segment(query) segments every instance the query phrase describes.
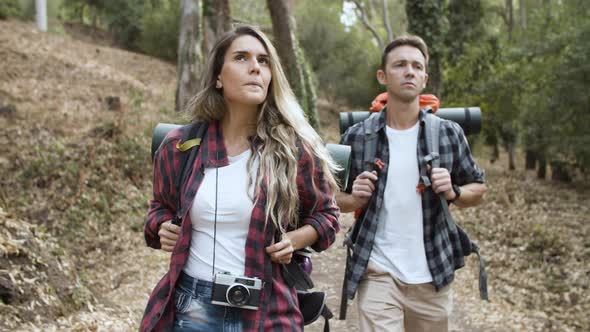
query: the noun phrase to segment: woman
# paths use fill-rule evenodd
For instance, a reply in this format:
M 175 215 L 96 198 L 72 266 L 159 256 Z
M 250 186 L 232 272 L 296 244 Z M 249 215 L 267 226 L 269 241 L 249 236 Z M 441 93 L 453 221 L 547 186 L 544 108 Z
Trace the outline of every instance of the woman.
M 157 151 L 154 167 L 154 191 L 145 227 L 146 242 L 150 247 L 172 252 L 170 270 L 159 283 L 149 299 L 140 330 L 209 331 L 302 331 L 303 324 L 295 290 L 287 285 L 281 273 L 280 264 L 289 263 L 294 251 L 309 246 L 318 251 L 328 248 L 339 229 L 337 221 L 339 213 L 332 194 L 337 189 L 333 172 L 336 168 L 319 137 L 306 121 L 284 75 L 275 49 L 265 35 L 254 27 L 240 26 L 223 36 L 214 46 L 202 81 L 201 90 L 187 105 L 194 118 L 194 125 L 207 125 L 194 163 L 188 166 L 193 170 L 180 187 L 181 211 L 181 227 L 172 224 L 178 198 L 173 179 L 179 172 L 179 157 L 182 152 L 177 148 L 187 126 L 170 133 Z M 258 306 L 249 309 L 211 303 L 214 280 L 219 284 L 222 272 L 262 281 Z

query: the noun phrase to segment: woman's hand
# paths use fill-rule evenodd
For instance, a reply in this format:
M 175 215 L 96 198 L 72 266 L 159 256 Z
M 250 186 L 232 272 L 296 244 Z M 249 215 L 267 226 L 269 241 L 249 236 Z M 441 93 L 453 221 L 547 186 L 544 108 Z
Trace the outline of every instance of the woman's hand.
M 168 252 L 172 252 L 178 239 L 180 231 L 180 227 L 173 224 L 170 220 L 161 224 L 158 234 L 160 238 L 161 249 Z
M 266 251 L 270 256 L 272 262 L 283 264 L 287 264 L 291 261 L 293 254 L 295 250 L 295 246 L 293 242 L 287 232 L 281 236 L 281 241 L 270 246 L 266 247 Z

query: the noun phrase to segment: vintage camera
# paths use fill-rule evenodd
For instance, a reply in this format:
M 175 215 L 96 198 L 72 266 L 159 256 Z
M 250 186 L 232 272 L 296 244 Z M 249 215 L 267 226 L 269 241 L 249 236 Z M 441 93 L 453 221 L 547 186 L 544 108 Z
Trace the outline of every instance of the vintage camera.
M 236 276 L 226 272 L 221 272 L 216 274 L 213 283 L 212 299 L 211 303 L 213 304 L 233 307 L 237 307 L 245 309 L 257 310 L 259 306 L 262 286 L 263 284 L 261 279 L 242 276 Z

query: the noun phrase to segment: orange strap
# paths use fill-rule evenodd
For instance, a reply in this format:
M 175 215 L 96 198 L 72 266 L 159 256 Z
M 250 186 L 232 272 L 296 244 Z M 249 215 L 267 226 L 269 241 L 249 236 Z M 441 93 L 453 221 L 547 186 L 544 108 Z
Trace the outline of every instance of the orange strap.
M 419 95 L 419 100 L 420 108 L 425 108 L 429 105 L 434 113 L 439 109 L 440 105 L 440 101 L 435 95 L 429 94 Z M 384 92 L 375 97 L 375 98 L 371 103 L 370 112 L 379 112 L 382 108 L 386 106 L 387 102 L 387 94 L 388 93 Z

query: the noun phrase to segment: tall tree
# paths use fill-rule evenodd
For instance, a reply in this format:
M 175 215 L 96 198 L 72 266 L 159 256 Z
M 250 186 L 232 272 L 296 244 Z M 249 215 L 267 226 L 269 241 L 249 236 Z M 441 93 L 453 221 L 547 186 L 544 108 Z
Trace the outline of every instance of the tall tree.
M 190 98 L 195 94 L 198 87 L 198 79 L 203 56 L 201 52 L 201 47 L 197 47 L 200 43 L 201 38 L 199 26 L 201 15 L 202 4 L 200 0 L 181 0 L 180 13 L 181 17 L 179 42 L 178 49 L 178 59 L 177 68 L 178 76 L 176 92 L 176 100 L 175 107 L 177 111 L 182 111 Z
M 505 8 L 506 12 L 505 21 L 507 26 L 508 32 L 508 40 L 512 42 L 512 34 L 514 26 L 514 15 L 513 4 L 513 0 L 506 0 L 506 4 Z
M 295 29 L 296 22 L 292 14 L 293 4 L 293 0 L 267 0 L 267 4 L 271 18 L 275 43 L 289 81 L 307 117 L 310 124 L 317 130 L 319 129 L 319 124 L 316 105 L 316 93 L 313 85 L 312 74 L 303 52 L 295 36 L 296 28 Z
M 406 13 L 408 21 L 408 31 L 423 38 L 429 47 L 430 58 L 429 69 L 429 86 L 431 91 L 440 98 L 442 97 L 443 87 L 443 80 L 442 63 L 444 51 L 444 37 L 446 33 L 447 27 L 446 19 L 444 11 L 445 0 L 424 0 L 422 1 L 406 1 Z
M 519 3 L 519 12 L 520 16 L 519 21 L 520 28 L 523 30 L 526 29 L 527 25 L 527 16 L 525 0 L 520 0 Z
M 220 36 L 225 32 L 231 29 L 231 20 L 229 0 L 203 0 L 203 46 L 204 54 L 209 54 L 210 51 L 213 45 Z
M 36 20 L 38 28 L 42 31 L 47 31 L 47 5 L 46 0 L 36 0 L 35 2 L 36 14 Z

